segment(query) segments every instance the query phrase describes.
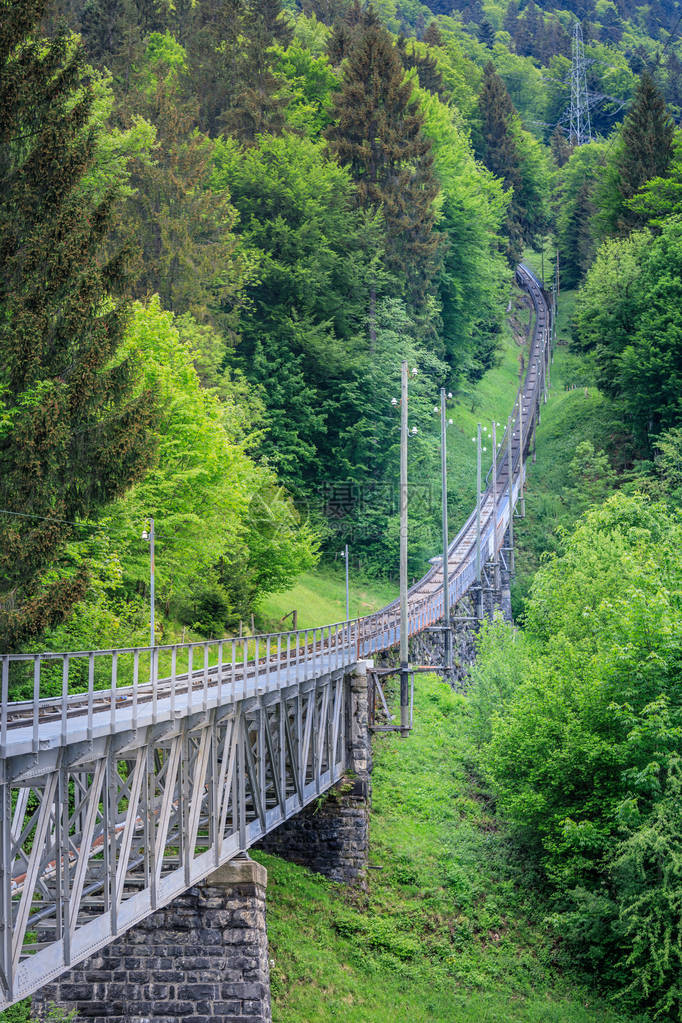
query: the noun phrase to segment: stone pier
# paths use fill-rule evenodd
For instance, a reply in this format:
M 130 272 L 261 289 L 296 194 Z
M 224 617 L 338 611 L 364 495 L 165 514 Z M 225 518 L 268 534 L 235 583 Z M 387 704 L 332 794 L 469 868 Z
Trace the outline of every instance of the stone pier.
M 112 943 L 41 990 L 33 999 L 34 1014 L 44 1017 L 51 1003 L 93 1023 L 176 1023 L 186 1019 L 196 1023 L 271 1023 L 268 949 L 265 905 L 267 873 L 264 867 L 245 856 L 223 865 L 201 884 L 194 887 L 116 939 Z
M 333 789 L 272 832 L 261 842 L 260 848 L 307 867 L 336 881 L 361 887 L 365 887 L 369 847 L 369 817 L 371 802 L 371 780 L 372 756 L 368 717 L 367 667 L 369 662 L 361 661 L 347 680 L 345 722 L 348 771 L 343 780 Z

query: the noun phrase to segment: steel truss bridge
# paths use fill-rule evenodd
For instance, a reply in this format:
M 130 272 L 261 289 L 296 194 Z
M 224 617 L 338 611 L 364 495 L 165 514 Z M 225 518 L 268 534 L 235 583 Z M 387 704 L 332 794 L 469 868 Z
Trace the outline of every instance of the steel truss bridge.
M 347 679 L 357 662 L 394 646 L 400 639 L 400 610 L 397 601 L 367 618 L 317 628 L 264 636 L 159 647 L 0 656 L 0 1010 L 37 990 L 252 845 L 341 779 L 345 772 L 350 700 Z M 549 311 L 538 280 L 522 265 L 516 277 L 529 294 L 536 313 L 527 373 L 516 400 L 511 437 L 503 436 L 483 498 L 448 548 L 450 607 L 480 581 L 486 585 L 486 565 L 504 555 L 506 533 L 525 480 L 525 461 L 546 389 L 549 348 Z M 414 636 L 443 617 L 442 566 L 435 566 L 409 592 L 409 633 Z M 22 702 L 8 702 L 16 687 L 33 696 Z

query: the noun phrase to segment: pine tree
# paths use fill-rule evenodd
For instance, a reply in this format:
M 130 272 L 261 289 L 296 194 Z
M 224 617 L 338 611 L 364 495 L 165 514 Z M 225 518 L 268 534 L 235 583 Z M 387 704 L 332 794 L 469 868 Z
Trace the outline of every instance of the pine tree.
M 117 354 L 127 320 L 126 303 L 117 297 L 126 281 L 121 256 L 104 262 L 101 246 L 112 219 L 112 198 L 93 209 L 79 184 L 94 162 L 95 134 L 89 127 L 92 103 L 81 50 L 63 34 L 48 43 L 36 36 L 34 29 L 44 11 L 45 0 L 2 0 L 0 7 L 0 309 L 0 398 L 2 410 L 0 449 L 0 646 L 11 650 L 67 616 L 88 585 L 86 569 L 69 574 L 59 562 L 60 553 L 73 532 L 69 522 L 89 515 L 123 491 L 141 472 L 151 455 L 150 429 L 154 416 L 151 395 L 134 393 L 137 375 L 132 363 Z M 51 568 L 55 581 L 45 581 L 46 569 Z
M 423 40 L 427 45 L 432 46 L 439 47 L 443 45 L 443 38 L 437 23 L 436 21 L 430 21 L 424 34 Z
M 556 124 L 550 140 L 550 148 L 555 161 L 558 167 L 563 167 L 570 157 L 571 149 L 563 129 L 560 124 Z
M 479 26 L 478 33 L 478 37 L 480 42 L 489 49 L 492 49 L 495 39 L 495 32 L 493 26 L 487 18 L 483 18 Z
M 504 181 L 506 190 L 514 189 L 508 211 L 506 229 L 508 244 L 507 256 L 512 265 L 520 260 L 523 244 L 523 212 L 518 205 L 518 196 L 521 186 L 520 157 L 511 128 L 516 112 L 504 83 L 496 71 L 493 64 L 489 62 L 484 70 L 484 76 L 479 97 L 478 108 L 481 135 L 478 147 L 480 157 L 491 172 Z
M 221 120 L 226 130 L 245 143 L 252 145 L 259 133 L 279 133 L 284 127 L 286 100 L 279 96 L 280 83 L 272 72 L 272 57 L 269 51 L 276 41 L 286 47 L 291 41 L 293 32 L 288 22 L 282 15 L 280 0 L 246 0 L 241 21 L 241 31 L 243 38 L 240 45 L 236 74 L 240 87 L 233 104 Z
M 373 25 L 366 29 L 349 55 L 343 86 L 335 100 L 335 123 L 328 131 L 331 147 L 341 164 L 349 167 L 356 184 L 360 204 L 367 208 L 382 207 L 386 230 L 386 258 L 388 269 L 407 282 L 407 295 L 416 306 L 423 301 L 435 265 L 437 242 L 434 226 L 433 202 L 438 190 L 434 175 L 430 141 L 422 133 L 423 121 L 416 103 L 411 100 L 411 84 L 404 81 L 401 64 L 388 32 L 380 26 Z
M 664 99 L 650 74 L 645 71 L 641 76 L 631 107 L 623 123 L 621 135 L 622 146 L 616 164 L 619 181 L 619 189 L 623 200 L 631 199 L 647 180 L 665 175 L 671 159 L 674 126 L 667 112 Z M 620 215 L 618 229 L 624 233 L 642 223 L 638 215 L 624 208 Z

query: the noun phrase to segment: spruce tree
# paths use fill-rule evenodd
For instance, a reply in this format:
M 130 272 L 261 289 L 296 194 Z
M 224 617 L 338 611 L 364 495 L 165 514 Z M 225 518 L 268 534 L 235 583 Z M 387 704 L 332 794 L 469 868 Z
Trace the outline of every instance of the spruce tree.
M 0 439 L 0 649 L 10 651 L 66 617 L 88 587 L 85 567 L 69 574 L 58 559 L 73 530 L 71 522 L 94 513 L 138 477 L 151 456 L 152 396 L 135 392 L 137 374 L 133 364 L 117 354 L 127 320 L 127 307 L 119 296 L 126 281 L 121 256 L 104 261 L 101 248 L 112 219 L 112 198 L 93 209 L 80 183 L 93 164 L 96 138 L 89 126 L 92 106 L 81 50 L 63 34 L 48 42 L 36 37 L 35 27 L 44 12 L 45 0 L 2 0 L 0 7 Z
M 213 320 L 229 331 L 232 325 L 234 307 L 239 303 L 244 269 L 241 257 L 236 255 L 237 241 L 232 231 L 237 216 L 225 193 L 211 187 L 212 161 L 215 142 L 195 129 L 198 113 L 198 101 L 189 88 L 185 50 L 168 34 L 151 33 L 146 50 L 138 63 L 139 86 L 125 112 L 130 118 L 140 114 L 155 125 L 158 140 L 152 158 L 137 159 L 132 166 L 131 181 L 134 191 L 125 204 L 123 219 L 125 233 L 136 240 L 139 257 L 133 295 L 142 299 L 158 292 L 164 307 L 180 314 L 189 312 L 202 322 Z
M 492 25 L 488 19 L 484 18 L 481 22 L 478 29 L 478 37 L 480 42 L 489 49 L 492 49 L 495 41 L 495 31 Z
M 427 45 L 439 47 L 443 45 L 443 38 L 437 23 L 436 21 L 430 21 L 424 34 L 423 40 Z
M 561 125 L 557 124 L 552 134 L 550 141 L 550 149 L 556 163 L 559 168 L 563 167 L 567 162 L 571 154 L 571 148 Z
M 618 186 L 623 200 L 631 199 L 644 183 L 652 178 L 665 176 L 671 159 L 674 126 L 667 112 L 663 96 L 649 73 L 645 71 L 641 76 L 631 107 L 623 123 L 621 135 L 622 145 L 616 163 L 619 182 Z M 620 216 L 618 226 L 623 233 L 635 227 L 640 226 L 642 222 L 638 215 L 624 207 Z
M 280 0 L 246 0 L 241 22 L 242 37 L 236 71 L 239 88 L 233 104 L 221 120 L 228 132 L 246 144 L 253 144 L 258 134 L 269 133 L 277 134 L 284 128 L 286 100 L 278 95 L 281 85 L 272 71 L 271 47 L 277 42 L 286 47 L 291 41 L 293 33 L 288 21 L 282 15 Z
M 508 211 L 506 229 L 508 240 L 507 256 L 512 265 L 520 260 L 523 244 L 523 212 L 519 206 L 518 197 L 521 187 L 520 157 L 511 128 L 516 112 L 504 83 L 490 61 L 486 67 L 479 97 L 478 108 L 480 126 L 479 155 L 490 171 L 505 182 L 505 190 L 513 190 Z
M 417 69 L 419 83 L 422 88 L 440 97 L 444 95 L 445 89 L 443 79 L 436 62 L 435 58 L 428 53 L 424 54 L 418 53 L 413 42 L 408 52 L 405 36 L 400 36 L 397 43 L 397 50 L 403 66 L 406 70 Z
M 349 55 L 342 88 L 335 99 L 335 123 L 328 131 L 331 147 L 341 164 L 349 167 L 356 184 L 360 204 L 366 208 L 382 208 L 386 231 L 386 262 L 389 270 L 407 283 L 407 296 L 416 307 L 422 302 L 433 274 L 437 250 L 433 205 L 438 188 L 433 171 L 431 144 L 422 131 L 423 121 L 416 102 L 411 100 L 412 84 L 404 81 L 401 63 L 387 31 L 379 25 L 371 25 L 363 33 Z

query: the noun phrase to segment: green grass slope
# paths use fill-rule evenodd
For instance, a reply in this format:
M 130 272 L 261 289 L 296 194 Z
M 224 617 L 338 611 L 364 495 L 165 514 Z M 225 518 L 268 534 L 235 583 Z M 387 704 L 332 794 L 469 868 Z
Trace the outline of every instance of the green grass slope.
M 488 796 L 475 779 L 466 699 L 432 677 L 420 677 L 416 697 L 415 730 L 406 741 L 386 736 L 375 741 L 374 804 L 371 825 L 372 850 L 369 894 L 355 897 L 347 890 L 303 869 L 262 853 L 254 854 L 269 868 L 268 923 L 272 969 L 273 1020 L 277 1023 L 488 1023 L 616 1023 L 626 1018 L 613 1013 L 576 978 L 562 975 L 557 962 L 560 952 L 549 938 L 542 921 L 545 909 L 519 866 L 514 866 L 505 833 L 494 817 Z
M 322 567 L 315 571 L 303 573 L 292 588 L 284 592 L 269 595 L 262 600 L 255 623 L 262 629 L 268 631 L 291 627 L 291 618 L 283 626 L 280 621 L 294 609 L 298 611 L 298 628 L 304 628 L 345 621 L 345 579 L 343 568 L 339 570 L 327 567 Z M 387 581 L 359 579 L 351 569 L 349 581 L 349 602 L 351 618 L 367 615 L 391 602 L 398 594 L 397 585 Z

